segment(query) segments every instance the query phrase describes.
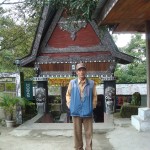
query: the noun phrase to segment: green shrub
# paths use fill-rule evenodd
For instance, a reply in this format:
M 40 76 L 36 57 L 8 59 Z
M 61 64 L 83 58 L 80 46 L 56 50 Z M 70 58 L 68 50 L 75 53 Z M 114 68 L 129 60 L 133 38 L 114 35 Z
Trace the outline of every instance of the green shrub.
M 35 103 L 31 102 L 26 106 L 25 111 L 25 113 L 28 114 L 36 114 L 37 113 L 36 110 L 37 105 L 36 107 Z
M 6 91 L 15 91 L 16 89 L 16 84 L 14 83 L 6 83 L 5 85 Z
M 131 104 L 127 105 L 122 105 L 120 112 L 120 116 L 123 118 L 130 118 L 132 114 L 133 115 L 137 115 L 138 114 L 138 110 L 139 106 L 129 105 Z
M 61 97 L 59 96 L 55 96 L 54 103 L 61 103 Z
M 10 95 L 6 94 L 1 94 L 0 97 L 0 105 L 3 110 L 4 110 L 5 114 L 7 120 L 13 120 L 14 118 L 14 112 L 16 111 L 16 107 L 19 106 L 23 107 L 21 108 L 25 108 L 25 107 L 28 103 L 28 101 L 26 99 L 19 97 L 14 96 L 14 97 Z
M 133 92 L 131 104 L 136 106 L 140 106 L 141 104 L 141 96 L 139 92 L 135 92 L 134 94 Z
M 26 104 L 25 110 L 22 115 L 23 119 L 23 123 L 24 122 L 31 119 L 32 118 L 37 114 L 36 106 L 35 103 L 31 102 L 27 105 Z
M 4 92 L 5 90 L 5 84 L 4 83 L 0 83 L 0 92 Z

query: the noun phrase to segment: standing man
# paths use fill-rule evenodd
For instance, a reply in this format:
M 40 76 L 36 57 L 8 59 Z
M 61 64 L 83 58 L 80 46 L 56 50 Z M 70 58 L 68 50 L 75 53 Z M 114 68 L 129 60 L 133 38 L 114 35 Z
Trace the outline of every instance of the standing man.
M 74 130 L 74 134 L 75 150 L 83 150 L 82 128 L 82 124 L 83 124 L 85 133 L 86 145 L 86 146 L 85 150 L 92 150 L 92 145 L 93 125 L 93 108 L 97 107 L 96 106 L 97 100 L 96 87 L 93 80 L 90 80 L 85 77 L 86 73 L 86 68 L 85 64 L 81 63 L 80 63 L 76 65 L 76 73 L 78 77 L 77 79 L 74 79 L 70 81 L 67 91 L 66 96 L 67 105 L 70 110 L 70 114 L 73 118 Z

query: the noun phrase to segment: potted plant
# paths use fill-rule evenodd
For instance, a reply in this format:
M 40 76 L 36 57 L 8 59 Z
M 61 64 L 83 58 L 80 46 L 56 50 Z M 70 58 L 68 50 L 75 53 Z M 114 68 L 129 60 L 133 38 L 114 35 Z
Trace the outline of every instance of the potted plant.
M 4 111 L 5 115 L 5 119 L 6 125 L 7 127 L 11 127 L 15 125 L 15 115 L 14 117 L 15 113 L 16 107 L 19 106 L 25 107 L 26 103 L 26 100 L 20 97 L 12 96 L 13 95 L 2 94 L 4 95 L 0 95 L 0 106 Z

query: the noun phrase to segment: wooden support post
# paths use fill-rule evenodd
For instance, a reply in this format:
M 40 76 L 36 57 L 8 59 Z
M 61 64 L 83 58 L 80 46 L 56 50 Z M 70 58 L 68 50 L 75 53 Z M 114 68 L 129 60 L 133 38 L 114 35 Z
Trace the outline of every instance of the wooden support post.
M 66 103 L 66 95 L 67 87 L 61 87 L 61 111 L 63 112 L 67 112 L 68 110 Z
M 146 21 L 146 40 L 147 48 L 146 52 L 147 66 L 147 107 L 150 108 L 150 21 Z

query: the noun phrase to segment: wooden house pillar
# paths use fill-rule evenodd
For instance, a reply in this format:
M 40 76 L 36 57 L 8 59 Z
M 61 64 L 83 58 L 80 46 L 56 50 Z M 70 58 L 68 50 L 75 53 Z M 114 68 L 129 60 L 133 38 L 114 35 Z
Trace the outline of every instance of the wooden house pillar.
M 146 40 L 147 48 L 146 53 L 147 67 L 147 107 L 150 108 L 150 21 L 146 21 Z
M 67 112 L 68 110 L 66 103 L 66 95 L 67 87 L 65 86 L 66 87 L 61 87 L 61 111 L 63 112 Z
M 68 88 L 66 85 L 65 87 L 61 87 L 61 110 L 63 113 L 67 113 L 67 121 L 66 119 L 67 123 L 70 123 L 71 119 L 70 116 L 70 112 L 66 104 L 66 96 L 67 88 Z

